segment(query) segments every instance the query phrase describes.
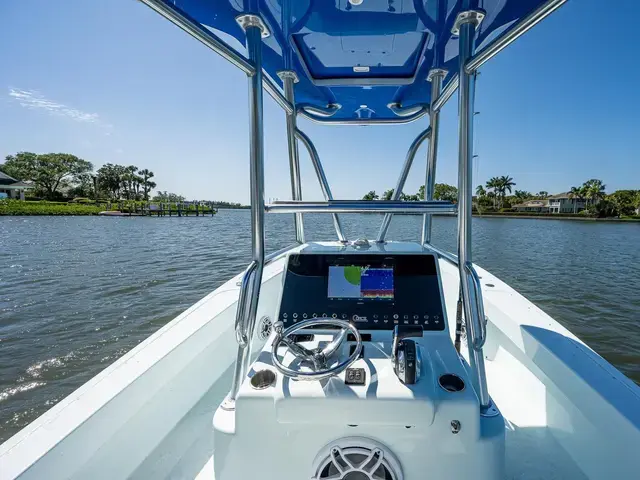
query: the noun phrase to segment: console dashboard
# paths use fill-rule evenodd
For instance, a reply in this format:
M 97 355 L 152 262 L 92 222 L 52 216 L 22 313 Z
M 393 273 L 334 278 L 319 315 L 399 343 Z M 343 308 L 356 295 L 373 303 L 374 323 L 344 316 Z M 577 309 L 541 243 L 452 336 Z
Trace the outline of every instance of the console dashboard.
M 291 254 L 288 258 L 278 318 L 284 323 L 285 328 L 305 319 L 320 317 L 328 317 L 349 320 L 361 330 L 393 330 L 396 325 L 421 326 L 424 331 L 441 331 L 445 329 L 445 318 L 443 312 L 443 303 L 436 259 L 433 254 L 392 254 L 384 253 L 303 253 Z

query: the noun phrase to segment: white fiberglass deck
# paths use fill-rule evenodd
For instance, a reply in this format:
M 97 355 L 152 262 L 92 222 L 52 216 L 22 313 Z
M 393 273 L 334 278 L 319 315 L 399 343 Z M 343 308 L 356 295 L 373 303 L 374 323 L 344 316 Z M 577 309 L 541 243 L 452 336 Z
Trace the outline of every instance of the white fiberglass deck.
M 212 415 L 229 389 L 236 349 L 233 325 L 238 291 L 237 276 L 199 302 L 64 400 L 0 447 L 0 478 L 90 478 L 94 479 L 135 478 L 214 478 Z M 506 420 L 506 478 L 528 479 L 635 478 L 640 470 L 640 458 L 635 452 L 640 441 L 640 388 L 623 375 L 537 307 L 485 270 L 477 268 L 482 282 L 489 336 L 484 350 L 490 393 Z M 277 260 L 266 267 L 259 315 L 275 314 L 284 260 Z M 458 268 L 441 259 L 440 264 L 449 322 L 455 321 L 455 308 L 458 292 Z M 389 243 L 386 251 L 420 251 L 418 244 Z

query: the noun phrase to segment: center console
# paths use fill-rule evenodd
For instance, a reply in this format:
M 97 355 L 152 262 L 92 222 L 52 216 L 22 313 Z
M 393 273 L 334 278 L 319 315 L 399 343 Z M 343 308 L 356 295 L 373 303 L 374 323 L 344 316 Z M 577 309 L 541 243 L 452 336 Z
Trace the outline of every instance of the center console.
M 301 253 L 288 256 L 278 317 L 286 327 L 308 318 L 327 317 L 349 320 L 361 330 L 392 330 L 399 325 L 421 326 L 424 331 L 445 331 L 442 294 L 434 255 L 414 254 L 393 255 L 383 254 L 309 254 Z
M 464 478 L 503 478 L 504 448 L 504 422 L 501 416 L 483 417 L 466 365 L 453 346 L 447 321 L 440 271 L 436 255 L 416 244 L 391 244 L 360 251 L 354 247 L 335 243 L 307 245 L 288 256 L 282 272 L 282 289 L 271 332 L 239 389 L 234 410 L 219 408 L 214 416 L 215 478 L 221 480 L 262 477 L 277 480 L 351 478 L 381 478 L 397 480 L 428 477 L 433 479 Z M 272 475 L 265 476 L 264 465 L 270 465 Z M 323 370 L 331 371 L 331 375 L 312 376 Z M 360 462 L 367 458 L 375 460 L 371 465 Z M 347 462 L 356 470 L 345 470 Z M 312 372 L 306 378 L 299 372 Z

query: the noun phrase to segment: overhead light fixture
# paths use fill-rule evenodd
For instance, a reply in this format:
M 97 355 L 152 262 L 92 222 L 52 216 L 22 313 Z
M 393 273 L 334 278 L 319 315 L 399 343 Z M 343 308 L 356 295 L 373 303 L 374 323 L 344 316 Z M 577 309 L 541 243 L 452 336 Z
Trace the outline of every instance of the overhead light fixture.
M 364 0 L 348 0 L 351 5 L 356 6 L 360 5 L 362 4 Z

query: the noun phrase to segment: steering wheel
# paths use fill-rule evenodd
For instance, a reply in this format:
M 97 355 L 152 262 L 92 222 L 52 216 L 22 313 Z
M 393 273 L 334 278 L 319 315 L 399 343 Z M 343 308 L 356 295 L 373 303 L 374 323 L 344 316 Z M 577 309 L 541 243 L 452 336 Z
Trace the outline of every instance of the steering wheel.
M 274 326 L 276 335 L 272 345 L 271 355 L 273 364 L 277 370 L 287 377 L 305 380 L 319 380 L 341 373 L 358 358 L 362 349 L 362 340 L 357 328 L 347 321 L 333 318 L 321 317 L 302 321 L 291 326 L 283 331 L 283 322 L 277 322 Z M 323 348 L 317 348 L 310 350 L 289 339 L 289 336 L 303 329 L 322 325 L 326 325 L 341 328 L 339 332 L 330 343 Z M 351 355 L 345 360 L 333 366 L 328 365 L 333 355 L 339 351 L 349 332 L 353 334 L 356 340 L 356 347 Z M 302 363 L 309 365 L 314 371 L 307 372 L 285 366 L 278 358 L 277 350 L 283 345 Z

